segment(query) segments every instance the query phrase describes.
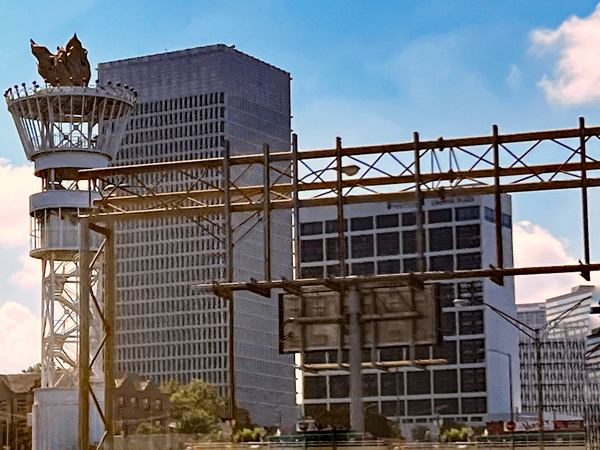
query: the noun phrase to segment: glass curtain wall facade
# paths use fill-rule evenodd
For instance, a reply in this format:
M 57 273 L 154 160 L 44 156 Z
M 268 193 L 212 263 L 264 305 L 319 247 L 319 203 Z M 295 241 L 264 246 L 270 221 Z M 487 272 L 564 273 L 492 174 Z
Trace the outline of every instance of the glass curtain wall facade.
M 225 395 L 229 387 L 229 313 L 227 303 L 207 292 L 198 290 L 196 285 L 226 278 L 224 217 L 216 216 L 188 218 L 172 217 L 116 223 L 117 348 L 118 366 L 121 372 L 141 374 L 159 381 L 174 379 L 184 383 L 200 377 L 218 386 Z M 221 157 L 228 139 L 232 155 L 262 153 L 263 144 L 269 144 L 272 152 L 290 150 L 290 74 L 223 44 L 100 64 L 99 83 L 117 82 L 134 87 L 139 93 L 137 108 L 114 164 L 123 165 Z M 276 301 L 244 292 L 235 295 L 234 339 L 236 398 L 239 406 L 249 410 L 254 422 L 269 425 L 293 422 L 295 415 L 293 360 L 278 354 L 278 314 Z M 189 175 L 177 172 L 149 174 L 132 181 L 127 189 L 135 190 L 137 185 L 157 186 L 159 191 L 167 192 L 223 186 L 223 175 L 218 168 Z M 262 249 L 264 240 L 261 227 L 247 228 L 247 233 L 234 247 L 234 280 L 243 281 L 263 277 Z M 272 213 L 272 247 L 278 249 L 272 259 L 272 274 L 291 277 L 291 217 L 289 211 Z M 238 185 L 263 183 L 262 168 L 258 167 L 246 173 L 231 172 Z M 234 217 L 234 224 L 241 224 L 247 217 Z

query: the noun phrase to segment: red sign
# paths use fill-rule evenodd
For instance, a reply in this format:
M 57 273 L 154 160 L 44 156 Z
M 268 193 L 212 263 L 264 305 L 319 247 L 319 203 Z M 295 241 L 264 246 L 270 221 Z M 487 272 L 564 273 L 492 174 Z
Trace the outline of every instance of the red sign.
M 506 423 L 506 427 L 507 431 L 512 432 L 514 432 L 516 428 L 516 424 L 514 420 L 511 420 Z

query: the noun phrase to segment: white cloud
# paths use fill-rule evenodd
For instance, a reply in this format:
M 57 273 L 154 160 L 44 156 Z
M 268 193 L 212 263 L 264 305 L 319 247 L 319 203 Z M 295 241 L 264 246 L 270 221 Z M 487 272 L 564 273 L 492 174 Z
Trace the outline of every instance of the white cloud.
M 522 76 L 521 71 L 517 66 L 513 64 L 510 71 L 506 81 L 512 89 L 516 89 L 520 87 L 522 83 Z
M 35 317 L 27 308 L 15 302 L 7 302 L 0 307 L 0 373 L 20 373 L 21 370 L 40 362 L 41 334 L 41 327 L 40 320 Z
M 3 206 L 0 209 L 0 244 L 21 245 L 27 246 L 29 242 L 29 196 L 35 192 L 40 190 L 40 180 L 33 175 L 33 169 L 29 166 L 22 166 L 14 167 L 9 164 L 7 160 L 0 159 L 0 204 Z
M 549 52 L 558 56 L 552 76 L 545 75 L 540 83 L 550 101 L 556 102 L 567 105 L 587 104 L 600 102 L 600 4 L 592 14 L 584 18 L 573 16 L 564 21 L 557 29 L 539 29 L 532 32 L 531 37 L 535 50 L 540 53 Z
M 565 242 L 555 237 L 547 230 L 540 226 L 527 221 L 521 221 L 513 225 L 513 242 L 515 267 L 562 265 L 578 264 L 578 261 L 567 253 Z M 577 274 L 573 273 L 565 274 L 539 275 L 524 275 L 515 277 L 516 303 L 523 303 L 540 302 L 552 297 L 568 293 L 572 287 L 582 284 L 590 284 Z
M 12 275 L 12 281 L 18 285 L 27 289 L 40 287 L 41 273 L 41 264 L 39 259 L 35 259 L 29 256 L 29 252 L 27 252 L 19 257 L 19 261 L 22 266 L 22 269 Z

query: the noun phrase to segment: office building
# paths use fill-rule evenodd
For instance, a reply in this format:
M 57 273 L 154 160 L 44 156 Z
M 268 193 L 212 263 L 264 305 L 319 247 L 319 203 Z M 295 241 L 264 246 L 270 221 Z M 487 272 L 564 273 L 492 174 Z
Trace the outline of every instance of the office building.
M 513 382 L 513 402 L 510 398 L 509 364 L 518 374 L 518 331 L 482 303 L 488 303 L 511 315 L 515 314 L 513 279 L 506 279 L 503 288 L 487 279 L 454 280 L 441 283 L 443 341 L 441 345 L 416 347 L 416 359 L 442 358 L 447 360 L 447 364 L 431 367 L 427 370 L 403 367 L 386 372 L 373 369 L 363 369 L 363 394 L 366 411 L 378 412 L 399 423 L 405 437 L 410 438 L 411 429 L 419 425 L 428 425 L 435 434 L 438 419 L 456 420 L 476 426 L 484 426 L 490 414 L 509 412 L 511 407 L 519 408 L 519 392 L 516 376 Z M 483 268 L 496 263 L 494 205 L 493 196 L 427 200 L 424 205 L 424 229 L 428 270 L 441 271 Z M 416 271 L 416 215 L 414 202 L 380 203 L 344 205 L 348 244 L 348 274 L 353 275 L 387 274 Z M 337 211 L 335 207 L 316 207 L 300 209 L 301 277 L 325 277 L 338 272 L 337 249 Z M 348 411 L 349 405 L 349 383 L 347 370 L 332 370 L 315 374 L 303 373 L 304 415 L 316 418 L 326 410 Z M 511 212 L 510 196 L 503 196 L 503 229 L 505 265 L 512 265 Z M 380 348 L 377 357 L 382 361 L 409 360 L 407 347 Z M 304 353 L 305 363 L 336 362 L 336 351 Z M 467 300 L 468 306 L 455 307 L 455 298 Z
M 541 378 L 544 410 L 549 413 L 559 413 L 585 417 L 589 402 L 589 394 L 598 390 L 597 381 L 592 378 L 595 371 L 592 371 L 593 356 L 586 355 L 594 336 L 589 336 L 590 310 L 593 301 L 592 294 L 594 286 L 583 286 L 573 287 L 570 293 L 551 298 L 543 303 L 517 305 L 517 317 L 524 322 L 530 324 L 525 320 L 531 317 L 532 311 L 536 309 L 535 328 L 540 329 L 541 343 Z M 534 340 L 522 334 L 519 346 L 520 354 L 521 399 L 523 411 L 538 411 L 538 368 Z M 544 311 L 544 322 L 540 323 L 541 311 Z
M 155 381 L 174 379 L 185 382 L 198 377 L 217 385 L 225 395 L 229 387 L 229 314 L 226 302 L 195 286 L 226 277 L 224 218 L 219 216 L 188 219 L 176 217 L 116 223 L 117 354 L 120 372 L 149 376 Z M 269 144 L 272 152 L 290 150 L 290 74 L 225 45 L 211 46 L 99 64 L 99 84 L 119 83 L 133 87 L 138 91 L 137 109 L 113 164 L 122 165 L 221 157 L 227 140 L 233 155 L 262 153 L 263 144 Z M 235 294 L 234 339 L 236 401 L 239 407 L 248 409 L 254 422 L 267 425 L 292 422 L 296 417 L 293 360 L 278 354 L 278 302 L 245 291 Z M 263 236 L 261 227 L 251 228 L 249 220 L 246 234 L 235 244 L 234 279 L 239 282 L 263 277 Z M 184 173 L 149 174 L 140 180 L 132 180 L 131 190 L 139 182 L 164 191 L 178 191 L 223 186 L 223 175 L 218 169 L 211 169 L 190 178 Z M 273 276 L 292 276 L 291 219 L 289 210 L 272 213 Z M 254 169 L 245 174 L 233 173 L 238 185 L 262 183 L 262 169 Z M 236 216 L 237 225 L 248 218 Z
M 536 302 L 538 303 L 517 304 L 517 313 L 516 318 L 521 322 L 534 329 L 540 329 L 546 326 L 546 302 Z

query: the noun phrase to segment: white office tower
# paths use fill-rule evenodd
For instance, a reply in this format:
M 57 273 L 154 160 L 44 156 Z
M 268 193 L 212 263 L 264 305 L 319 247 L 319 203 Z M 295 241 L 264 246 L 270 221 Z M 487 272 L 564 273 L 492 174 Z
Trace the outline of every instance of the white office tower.
M 201 217 L 192 219 L 173 217 L 116 224 L 117 360 L 120 371 L 152 377 L 156 382 L 172 379 L 187 382 L 195 378 L 201 378 L 218 386 L 229 397 L 229 314 L 227 302 L 198 289 L 197 285 L 225 279 L 227 265 L 223 216 Z M 228 140 L 232 155 L 263 153 L 263 144 L 269 144 L 271 152 L 290 151 L 290 77 L 288 73 L 224 45 L 216 45 L 99 64 L 100 81 L 118 80 L 134 87 L 140 93 L 135 113 L 114 164 L 123 165 L 222 157 Z M 293 422 L 296 418 L 293 360 L 278 354 L 278 308 L 276 298 L 266 298 L 247 292 L 235 293 L 234 336 L 234 367 L 235 397 L 239 407 L 248 409 L 254 422 L 267 425 Z M 234 215 L 234 226 L 247 220 L 247 227 L 234 236 L 234 281 L 264 279 L 263 244 L 263 226 L 253 227 L 259 217 Z M 291 217 L 288 211 L 272 213 L 272 277 L 291 276 Z M 200 182 L 181 173 L 152 174 L 131 183 L 142 182 L 159 190 L 207 189 L 225 183 L 219 168 L 199 174 Z M 239 185 L 263 185 L 263 170 L 257 167 L 245 173 L 232 171 L 232 179 Z
M 78 215 L 88 212 L 91 202 L 98 196 L 85 185 L 79 186 L 77 173 L 80 169 L 104 167 L 108 165 L 119 145 L 135 100 L 134 93 L 127 89 L 115 87 L 49 86 L 41 87 L 34 83 L 34 87 L 18 86 L 6 91 L 5 96 L 27 157 L 35 166 L 35 175 L 41 179 L 42 191 L 30 196 L 31 234 L 32 238 L 30 255 L 42 261 L 42 389 L 35 391 L 33 442 L 37 449 L 63 448 L 77 443 L 77 390 L 70 389 L 77 383 L 79 339 L 79 308 Z M 90 359 L 100 345 L 102 330 L 100 318 L 92 307 L 90 334 Z M 92 287 L 101 306 L 101 260 L 92 271 Z M 91 381 L 102 382 L 102 367 L 97 365 Z M 72 420 L 57 421 L 59 417 L 76 417 Z M 95 249 L 99 243 L 96 238 Z
M 434 435 L 437 430 L 437 421 L 447 419 L 482 427 L 491 414 L 508 414 L 511 407 L 519 408 L 518 369 L 518 331 L 482 303 L 486 302 L 514 317 L 515 311 L 513 280 L 507 277 L 503 288 L 486 279 L 447 280 L 441 283 L 443 343 L 432 346 L 416 346 L 415 359 L 446 359 L 448 364 L 431 366 L 426 370 L 416 367 L 401 367 L 387 371 L 363 369 L 363 394 L 365 411 L 378 412 L 399 424 L 405 437 L 411 440 L 411 430 L 421 425 L 428 426 Z M 494 196 L 482 196 L 426 200 L 423 206 L 426 268 L 430 271 L 448 271 L 486 268 L 496 263 Z M 348 275 L 392 274 L 417 271 L 416 206 L 412 201 L 345 205 Z M 336 207 L 316 207 L 300 209 L 301 277 L 313 278 L 338 273 Z M 304 414 L 316 419 L 326 410 L 349 410 L 349 379 L 347 370 L 331 370 L 316 374 L 304 373 Z M 512 265 L 511 212 L 510 196 L 503 196 L 503 229 L 505 264 Z M 378 357 L 380 361 L 409 361 L 408 349 L 404 347 L 379 348 Z M 336 350 L 305 353 L 305 363 L 337 362 Z M 513 402 L 510 397 L 510 364 L 513 372 Z M 463 299 L 466 306 L 454 306 L 457 298 Z

